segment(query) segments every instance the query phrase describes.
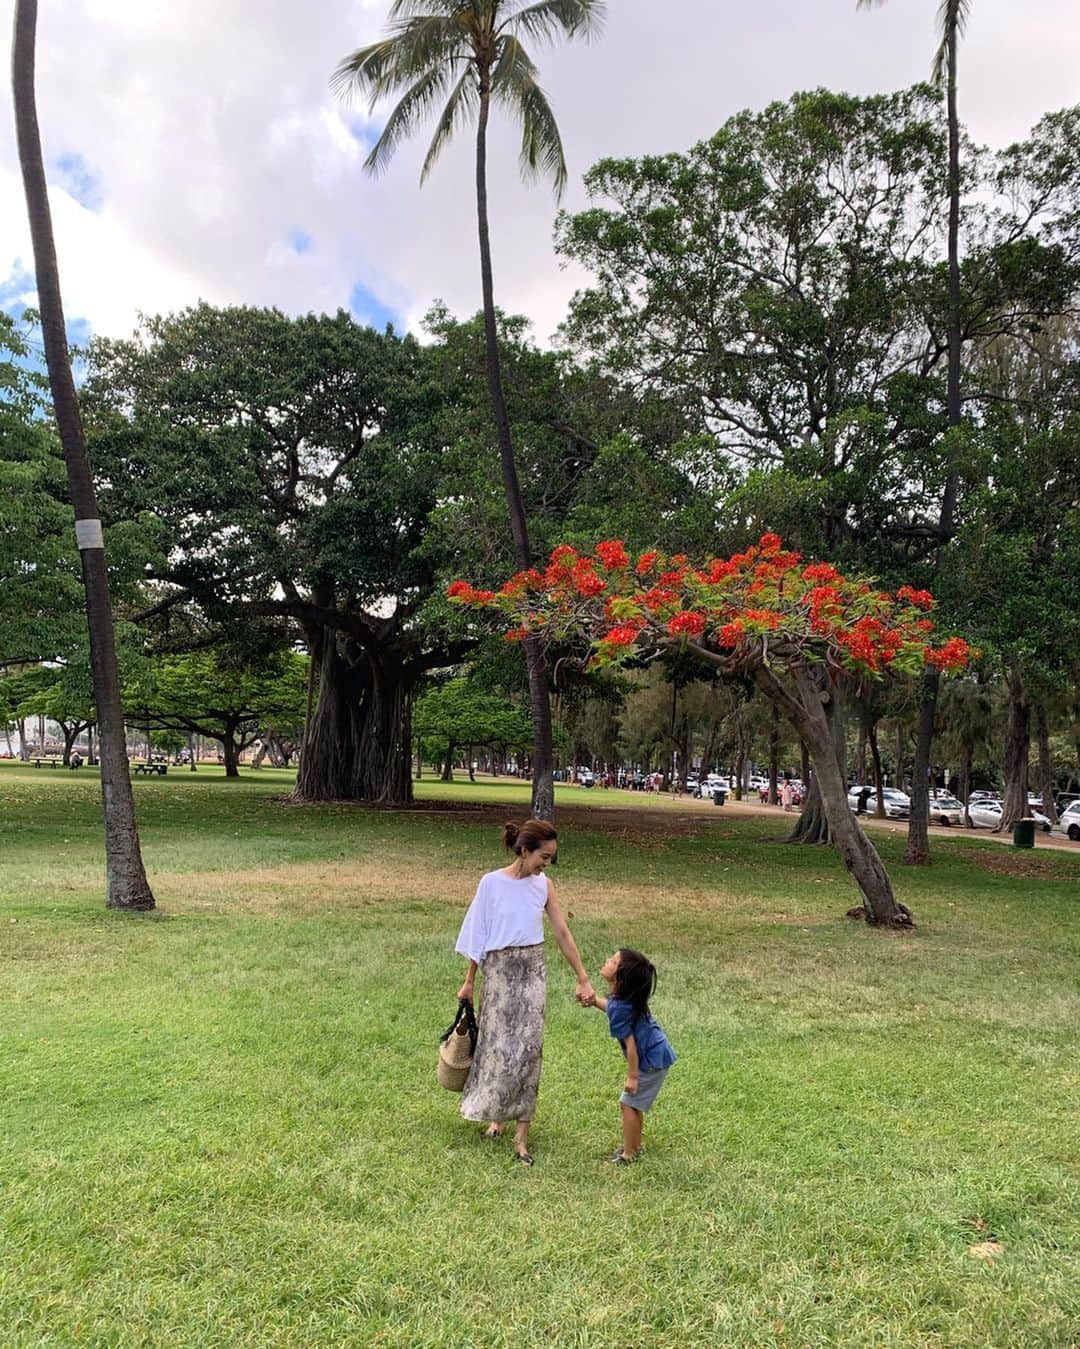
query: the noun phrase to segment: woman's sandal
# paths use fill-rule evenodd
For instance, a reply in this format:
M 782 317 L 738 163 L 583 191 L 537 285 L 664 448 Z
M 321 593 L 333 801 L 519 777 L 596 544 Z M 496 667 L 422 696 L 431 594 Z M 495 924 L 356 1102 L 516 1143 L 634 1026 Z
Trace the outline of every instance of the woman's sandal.
M 482 1137 L 491 1140 L 497 1140 L 502 1138 L 504 1129 L 493 1126 L 488 1126 L 490 1127 L 483 1132 Z
M 534 1160 L 528 1152 L 516 1151 L 515 1154 L 516 1160 L 526 1166 L 531 1167 L 534 1165 Z

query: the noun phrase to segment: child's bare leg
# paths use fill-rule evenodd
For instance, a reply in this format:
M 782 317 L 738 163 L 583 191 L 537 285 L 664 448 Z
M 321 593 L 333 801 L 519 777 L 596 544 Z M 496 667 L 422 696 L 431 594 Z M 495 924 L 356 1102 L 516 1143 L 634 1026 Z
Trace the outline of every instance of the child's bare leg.
M 643 1113 L 630 1106 L 623 1104 L 621 1106 L 623 1129 L 623 1156 L 630 1160 L 640 1151 L 642 1143 Z
M 503 1121 L 499 1120 L 492 1120 L 485 1132 L 487 1137 L 492 1138 L 496 1138 L 500 1137 L 503 1131 Z
M 527 1120 L 518 1120 L 516 1123 L 515 1134 L 515 1150 L 518 1155 L 528 1155 L 528 1132 L 531 1121 Z

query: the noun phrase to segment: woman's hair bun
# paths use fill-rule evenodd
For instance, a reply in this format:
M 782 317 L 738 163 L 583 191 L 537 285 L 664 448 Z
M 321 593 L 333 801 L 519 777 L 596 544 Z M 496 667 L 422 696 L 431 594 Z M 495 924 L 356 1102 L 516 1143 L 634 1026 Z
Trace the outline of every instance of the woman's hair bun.
M 505 848 L 516 853 L 533 852 L 545 842 L 553 842 L 557 840 L 556 830 L 549 822 L 536 819 L 528 819 L 521 825 L 508 821 L 503 828 L 503 841 Z

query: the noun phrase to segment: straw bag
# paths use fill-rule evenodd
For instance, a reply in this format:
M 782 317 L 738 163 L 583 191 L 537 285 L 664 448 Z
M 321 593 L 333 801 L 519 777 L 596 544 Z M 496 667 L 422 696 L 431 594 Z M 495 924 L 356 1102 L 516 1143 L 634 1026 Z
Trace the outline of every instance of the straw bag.
M 437 1078 L 440 1085 L 450 1091 L 459 1092 L 463 1090 L 475 1052 L 477 1037 L 477 1024 L 471 1000 L 461 999 L 453 1022 L 440 1038 Z

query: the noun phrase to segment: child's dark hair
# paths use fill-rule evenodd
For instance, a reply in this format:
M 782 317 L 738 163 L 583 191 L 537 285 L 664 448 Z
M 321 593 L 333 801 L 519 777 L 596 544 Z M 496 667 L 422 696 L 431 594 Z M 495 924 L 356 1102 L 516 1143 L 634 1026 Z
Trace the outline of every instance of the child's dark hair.
M 619 948 L 619 963 L 614 982 L 614 993 L 616 997 L 632 1004 L 634 1022 L 649 1011 L 649 999 L 655 990 L 658 975 L 653 964 L 638 950 L 631 948 Z

